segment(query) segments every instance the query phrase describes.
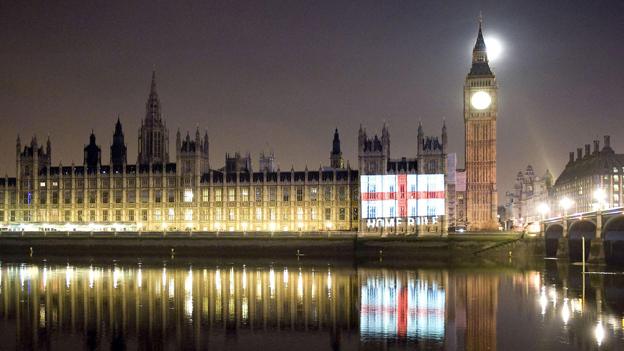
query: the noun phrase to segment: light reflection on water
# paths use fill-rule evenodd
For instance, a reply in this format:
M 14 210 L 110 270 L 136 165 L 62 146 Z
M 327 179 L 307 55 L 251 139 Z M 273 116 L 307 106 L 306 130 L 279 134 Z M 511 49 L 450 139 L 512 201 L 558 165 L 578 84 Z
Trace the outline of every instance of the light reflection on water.
M 84 265 L 39 263 L 35 264 L 4 263 L 0 267 L 0 336 L 3 348 L 60 348 L 69 346 L 88 349 L 130 348 L 147 349 L 247 349 L 251 346 L 269 345 L 273 349 L 290 349 L 295 341 L 298 349 L 405 349 L 413 348 L 458 350 L 531 349 L 615 349 L 624 347 L 624 275 L 587 275 L 584 283 L 579 268 L 551 261 L 540 269 L 524 270 L 506 267 L 403 269 L 263 264 L 251 265 L 160 265 L 105 263 Z

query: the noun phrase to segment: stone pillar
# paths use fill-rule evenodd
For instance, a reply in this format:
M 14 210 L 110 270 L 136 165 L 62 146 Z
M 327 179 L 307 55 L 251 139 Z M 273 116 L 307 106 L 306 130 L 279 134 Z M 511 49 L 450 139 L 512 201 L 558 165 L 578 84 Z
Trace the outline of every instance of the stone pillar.
M 558 246 L 556 256 L 558 258 L 562 258 L 569 259 L 569 247 L 567 235 L 558 239 Z
M 602 239 L 602 214 L 600 210 L 597 210 L 596 225 L 595 239 L 592 239 L 590 243 L 590 252 L 588 262 L 590 263 L 605 264 L 605 256 L 604 243 Z
M 441 226 L 441 236 L 447 236 L 448 234 L 448 222 L 447 215 L 443 215 L 442 217 Z

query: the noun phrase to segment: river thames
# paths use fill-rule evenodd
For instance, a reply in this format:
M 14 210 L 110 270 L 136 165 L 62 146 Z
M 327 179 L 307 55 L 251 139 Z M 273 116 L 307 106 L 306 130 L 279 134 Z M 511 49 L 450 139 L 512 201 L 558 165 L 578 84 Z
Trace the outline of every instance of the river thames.
M 513 262 L 494 263 L 486 261 L 454 266 L 432 263 L 395 267 L 379 262 L 361 264 L 338 262 L 319 262 L 264 260 L 194 260 L 176 259 L 143 261 L 102 259 L 76 261 L 48 260 L 25 257 L 2 262 L 0 269 L 0 349 L 50 349 L 54 350 L 103 349 L 286 350 L 382 350 L 403 349 L 442 350 L 612 350 L 624 348 L 624 276 L 616 269 L 589 267 L 583 280 L 582 267 L 552 260 L 538 260 L 520 265 Z

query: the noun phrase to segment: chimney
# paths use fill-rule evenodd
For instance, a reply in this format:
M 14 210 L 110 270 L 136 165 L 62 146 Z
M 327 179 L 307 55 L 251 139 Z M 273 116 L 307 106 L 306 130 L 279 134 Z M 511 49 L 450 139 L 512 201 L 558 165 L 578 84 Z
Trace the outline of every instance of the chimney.
M 577 148 L 577 161 L 582 159 L 582 148 Z
M 609 135 L 605 135 L 604 138 L 604 148 L 606 148 L 606 149 L 610 148 L 610 137 Z
M 593 141 L 594 149 L 593 153 L 595 154 L 599 152 L 599 140 L 595 140 Z
M 591 148 L 590 144 L 585 144 L 585 157 L 591 156 L 590 155 Z
M 569 152 L 569 163 L 573 163 L 574 161 L 574 152 Z

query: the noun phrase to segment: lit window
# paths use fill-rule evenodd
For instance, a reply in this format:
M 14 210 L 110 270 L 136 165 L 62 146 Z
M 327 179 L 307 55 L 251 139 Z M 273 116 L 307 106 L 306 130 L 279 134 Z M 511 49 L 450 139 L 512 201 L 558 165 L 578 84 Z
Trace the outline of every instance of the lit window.
M 187 221 L 192 221 L 193 219 L 193 210 L 191 209 L 185 209 L 184 215 L 184 219 Z
M 174 221 L 175 217 L 175 212 L 173 208 L 169 208 L 168 211 L 168 220 L 170 221 Z
M 183 196 L 184 202 L 192 202 L 193 200 L 193 191 L 190 189 L 185 189 L 184 192 Z

